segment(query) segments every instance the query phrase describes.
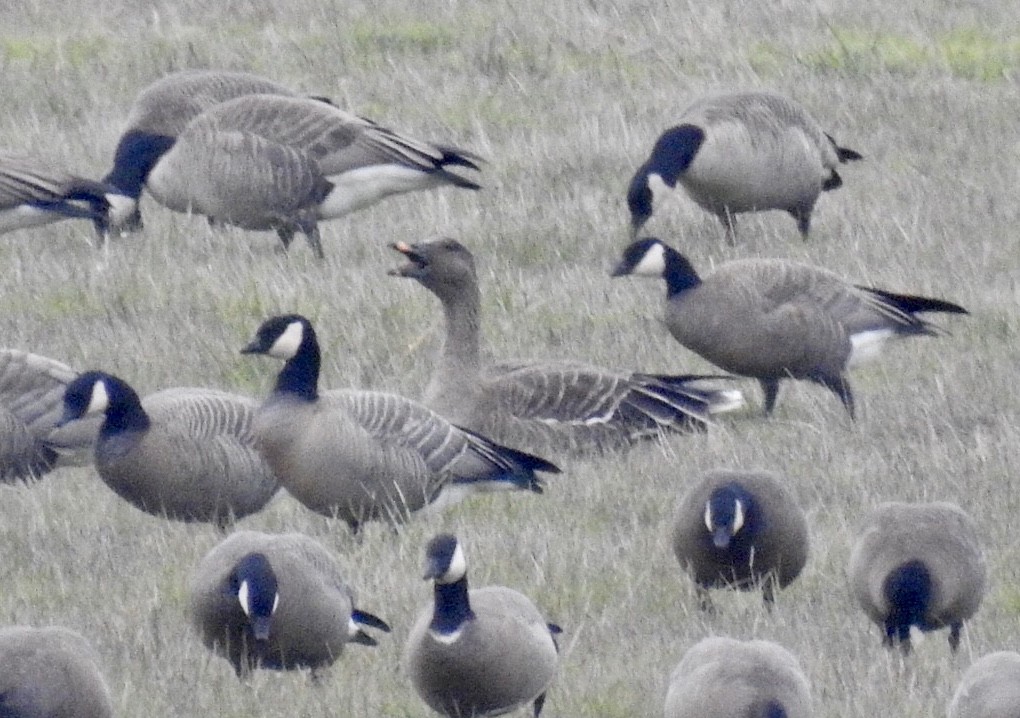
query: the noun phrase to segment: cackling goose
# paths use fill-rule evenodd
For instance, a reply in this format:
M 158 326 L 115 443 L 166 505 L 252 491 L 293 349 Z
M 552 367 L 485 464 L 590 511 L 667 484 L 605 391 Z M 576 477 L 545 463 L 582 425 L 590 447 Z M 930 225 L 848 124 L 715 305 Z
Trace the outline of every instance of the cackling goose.
M 630 244 L 611 276 L 638 275 L 664 278 L 667 285 L 665 321 L 676 341 L 730 373 L 756 378 L 764 390 L 766 415 L 775 407 L 780 381 L 787 378 L 810 380 L 828 388 L 840 398 L 850 416 L 854 417 L 854 399 L 845 370 L 877 354 L 881 344 L 890 337 L 938 335 L 941 330 L 916 315 L 927 312 L 968 313 L 961 306 L 938 299 L 892 293 L 884 290 L 848 284 L 834 274 L 820 268 L 779 259 L 746 259 L 724 263 L 709 275 L 701 278 L 685 256 L 656 239 L 646 238 Z
M 245 676 L 254 668 L 285 670 L 307 667 L 314 671 L 331 665 L 340 656 L 348 642 L 374 646 L 377 642 L 361 629 L 366 627 L 389 631 L 389 626 L 375 615 L 356 609 L 354 594 L 346 582 L 345 572 L 337 557 L 312 538 L 296 533 L 275 535 L 252 531 L 236 531 L 212 549 L 195 568 L 190 585 L 190 606 L 193 621 L 206 646 L 228 659 L 239 676 Z
M 425 580 L 434 580 L 434 601 L 420 613 L 409 635 L 404 653 L 404 663 L 416 691 L 433 710 L 449 718 L 460 718 L 502 715 L 532 702 L 536 718 L 540 714 L 547 690 L 557 670 L 558 650 L 554 637 L 561 629 L 547 622 L 529 599 L 519 592 L 500 585 L 468 590 L 467 565 L 463 550 L 454 535 L 442 534 L 432 539 L 427 546 Z
M 275 476 L 254 448 L 253 422 L 257 403 L 250 398 L 210 389 L 190 388 L 166 389 L 141 399 L 125 381 L 100 371 L 86 371 L 67 386 L 64 398 L 64 421 L 100 413 L 106 415 L 95 445 L 95 466 L 102 480 L 121 497 L 147 513 L 177 520 L 213 522 L 222 527 L 234 520 L 258 511 L 266 505 L 279 488 Z
M 930 631 L 950 626 L 949 643 L 953 651 L 957 650 L 963 623 L 977 611 L 985 592 L 988 571 L 974 520 L 956 505 L 948 502 L 922 503 L 883 503 L 870 514 L 857 539 L 849 559 L 848 573 L 852 595 L 871 620 L 883 629 L 885 646 L 899 643 L 904 652 L 910 652 L 910 628 Z
M 676 190 L 678 183 L 697 204 L 720 218 L 731 242 L 735 231 L 734 214 L 773 209 L 785 210 L 795 218 L 803 238 L 808 236 L 812 211 L 820 192 L 839 188 L 843 182 L 836 169 L 840 163 L 863 158 L 858 152 L 839 146 L 799 104 L 783 96 L 764 92 L 746 92 L 710 96 L 696 101 L 681 114 L 678 124 L 665 131 L 657 140 L 648 160 L 639 168 L 630 183 L 627 197 L 633 239 L 651 216 L 667 190 Z
M 543 491 L 536 471 L 559 472 L 554 465 L 530 454 L 509 449 L 452 424 L 424 406 L 398 395 L 354 390 L 319 392 L 320 348 L 311 322 L 298 315 L 283 315 L 265 321 L 243 353 L 267 355 L 286 360 L 272 392 L 256 413 L 255 428 L 258 448 L 289 493 L 313 511 L 343 519 L 355 531 L 367 519 L 399 520 L 431 503 L 434 510 L 449 505 L 469 493 L 502 490 Z

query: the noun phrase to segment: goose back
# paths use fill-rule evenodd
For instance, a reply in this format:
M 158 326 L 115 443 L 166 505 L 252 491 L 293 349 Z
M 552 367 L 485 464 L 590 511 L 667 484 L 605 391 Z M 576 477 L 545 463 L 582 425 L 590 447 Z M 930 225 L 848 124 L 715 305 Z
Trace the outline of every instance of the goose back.
M 58 627 L 37 628 L 25 626 L 0 627 L 0 715 L 13 717 L 42 718 L 57 716 L 64 718 L 111 718 L 113 714 L 111 695 L 101 672 L 99 656 L 80 634 L 69 629 Z
M 689 649 L 671 674 L 665 703 L 664 718 L 780 718 L 807 718 L 812 715 L 810 685 L 797 660 L 790 652 L 778 644 L 763 640 L 741 641 L 725 637 L 712 637 L 704 639 Z
M 256 667 L 280 670 L 308 667 L 312 669 L 330 665 L 339 658 L 349 641 L 368 643 L 367 636 L 360 639 L 351 627 L 359 622 L 354 593 L 346 579 L 347 572 L 337 557 L 314 539 L 297 533 L 275 535 L 252 531 L 239 531 L 232 534 L 210 551 L 193 571 L 190 586 L 190 608 L 193 622 L 205 645 L 226 658 L 241 676 Z M 261 553 L 267 558 L 276 577 L 278 598 L 267 640 L 256 640 L 251 621 L 238 598 L 236 568 L 241 560 L 252 553 Z
M 680 564 L 701 588 L 732 587 L 746 590 L 762 586 L 767 600 L 772 596 L 772 580 L 780 588 L 787 586 L 800 574 L 807 560 L 809 549 L 809 535 L 805 515 L 787 486 L 787 480 L 771 472 L 739 470 L 713 470 L 705 474 L 685 491 L 678 501 L 672 534 L 673 551 Z M 725 540 L 717 540 L 720 516 L 713 516 L 714 500 L 724 499 L 721 510 L 733 509 L 735 515 L 732 522 L 726 522 Z
M 927 631 L 950 626 L 950 645 L 955 649 L 959 641 L 962 624 L 976 612 L 984 596 L 987 577 L 987 566 L 974 521 L 958 506 L 949 502 L 918 504 L 890 502 L 879 505 L 868 517 L 859 533 L 849 559 L 848 573 L 852 595 L 871 620 L 884 629 L 884 643 L 890 645 L 899 642 L 904 650 L 909 650 L 909 630 L 912 626 Z
M 983 656 L 972 664 L 964 674 L 954 694 L 948 709 L 948 718 L 1014 718 L 1020 714 L 1020 654 L 1013 651 L 1000 651 Z

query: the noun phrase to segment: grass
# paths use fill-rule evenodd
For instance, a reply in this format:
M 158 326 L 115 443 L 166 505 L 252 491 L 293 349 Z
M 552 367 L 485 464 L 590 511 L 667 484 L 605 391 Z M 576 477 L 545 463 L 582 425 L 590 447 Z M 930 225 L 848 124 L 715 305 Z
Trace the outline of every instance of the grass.
M 1020 206 L 1016 199 L 1016 98 L 1018 27 L 1011 2 L 959 3 L 829 3 L 824 12 L 805 3 L 674 5 L 647 10 L 609 0 L 500 4 L 300 1 L 285 7 L 239 2 L 220 12 L 188 0 L 154 10 L 76 0 L 60 4 L 20 3 L 6 13 L 0 39 L 7 105 L 0 121 L 5 146 L 39 152 L 88 175 L 104 174 L 133 95 L 160 74 L 184 67 L 247 68 L 349 107 L 410 134 L 472 148 L 488 158 L 480 194 L 450 190 L 400 197 L 321 227 L 328 260 L 319 266 L 301 241 L 282 257 L 271 234 L 210 230 L 201 219 L 173 214 L 145 200 L 146 231 L 98 248 L 85 224 L 65 223 L 0 237 L 0 326 L 5 344 L 122 375 L 144 393 L 168 386 L 212 386 L 261 395 L 278 366 L 237 353 L 266 316 L 286 310 L 310 315 L 324 343 L 324 385 L 383 388 L 416 396 L 425 385 L 440 331 L 438 305 L 419 286 L 384 276 L 399 260 L 386 243 L 454 235 L 475 251 L 484 288 L 486 344 L 493 356 L 574 358 L 648 371 L 701 372 L 712 368 L 675 344 L 660 327 L 662 287 L 606 277 L 626 239 L 625 186 L 654 139 L 694 94 L 721 88 L 766 87 L 802 100 L 841 142 L 867 156 L 843 172 L 845 187 L 820 199 L 810 240 L 801 242 L 789 217 L 776 213 L 741 217 L 739 243 L 728 247 L 715 220 L 683 198 L 648 227 L 706 266 L 742 256 L 784 256 L 824 266 L 858 282 L 952 299 L 969 308 L 972 316 L 943 322 L 952 335 L 901 345 L 853 375 L 862 417 L 851 425 L 835 398 L 814 386 L 786 386 L 772 421 L 759 417 L 757 388 L 747 382 L 753 408 L 699 436 L 677 438 L 599 459 L 555 457 L 566 469 L 543 496 L 492 497 L 409 523 L 397 533 L 371 525 L 360 543 L 284 496 L 243 527 L 308 532 L 344 555 L 362 604 L 396 628 L 374 651 L 352 646 L 318 687 L 301 674 L 260 673 L 242 685 L 224 661 L 209 655 L 186 623 L 188 571 L 220 537 L 212 528 L 169 523 L 142 514 L 115 497 L 88 468 L 62 469 L 32 486 L 2 486 L 0 623 L 66 624 L 84 633 L 102 654 L 119 715 L 426 715 L 399 666 L 403 639 L 430 590 L 419 578 L 424 542 L 439 530 L 453 530 L 466 542 L 474 586 L 497 582 L 523 589 L 565 630 L 563 667 L 545 709 L 548 716 L 660 716 L 668 674 L 686 648 L 711 633 L 779 640 L 798 656 L 812 683 L 817 716 L 939 716 L 971 658 L 1020 643 L 1020 570 L 1012 527 L 1019 512 L 1020 403 L 1015 387 Z M 843 572 L 856 528 L 869 508 L 884 500 L 955 500 L 979 520 L 993 571 L 988 595 L 955 658 L 939 633 L 905 659 L 881 649 L 878 632 L 849 601 Z M 809 516 L 813 546 L 807 569 L 767 613 L 753 595 L 716 595 L 717 615 L 704 615 L 666 545 L 674 501 L 695 474 L 719 466 L 758 466 L 784 473 Z

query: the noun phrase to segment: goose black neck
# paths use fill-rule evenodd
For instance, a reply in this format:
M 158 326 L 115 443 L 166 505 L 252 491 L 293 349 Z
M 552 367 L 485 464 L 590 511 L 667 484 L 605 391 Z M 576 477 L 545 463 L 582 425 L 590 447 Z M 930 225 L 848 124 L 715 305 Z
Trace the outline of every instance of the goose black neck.
M 306 325 L 304 336 L 296 354 L 286 361 L 277 378 L 276 387 L 276 392 L 294 395 L 308 401 L 314 401 L 318 398 L 317 387 L 321 361 L 319 345 L 311 327 Z
M 891 640 L 908 641 L 910 626 L 916 626 L 922 630 L 930 630 L 935 627 L 928 619 L 928 613 L 932 598 L 933 588 L 931 575 L 924 563 L 918 560 L 912 560 L 898 567 L 887 576 L 883 586 L 883 591 L 890 606 L 890 611 L 885 623 L 887 637 Z
M 134 199 L 138 199 L 148 175 L 159 160 L 175 144 L 175 137 L 133 130 L 124 134 L 119 142 L 115 153 L 114 166 L 103 181 L 115 187 L 126 195 Z
M 110 403 L 105 412 L 106 417 L 100 432 L 101 436 L 108 437 L 127 432 L 144 432 L 150 427 L 151 421 L 143 408 L 136 392 L 128 384 L 119 383 L 114 387 L 115 391 L 111 392 Z
M 665 248 L 664 258 L 665 262 L 665 268 L 663 276 L 667 285 L 667 297 L 671 298 L 697 286 L 701 283 L 701 279 L 691 263 L 685 256 L 670 248 Z
M 450 634 L 455 632 L 467 621 L 473 619 L 474 615 L 470 607 L 467 576 L 453 583 L 436 583 L 434 589 L 434 611 L 430 629 L 441 634 Z

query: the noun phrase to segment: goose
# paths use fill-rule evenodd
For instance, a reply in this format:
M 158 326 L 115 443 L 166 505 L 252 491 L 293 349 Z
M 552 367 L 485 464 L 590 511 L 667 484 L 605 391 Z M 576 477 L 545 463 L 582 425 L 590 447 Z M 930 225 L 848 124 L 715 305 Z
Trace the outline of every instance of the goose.
M 795 218 L 801 235 L 807 239 L 813 208 L 821 192 L 837 189 L 843 182 L 837 171 L 839 164 L 863 159 L 859 152 L 840 146 L 800 104 L 784 96 L 766 92 L 738 92 L 702 97 L 682 112 L 677 125 L 666 130 L 657 140 L 648 159 L 634 174 L 628 189 L 627 199 L 633 240 L 667 193 L 679 184 L 698 205 L 719 217 L 731 242 L 735 232 L 734 214 L 775 209 L 786 211 Z
M 63 396 L 66 387 L 78 374 L 65 364 L 54 359 L 14 349 L 0 349 L 0 483 L 41 477 L 69 458 L 91 452 L 100 425 L 94 420 L 77 421 L 61 428 L 56 427 L 62 416 Z
M 401 242 L 391 246 L 409 260 L 402 267 L 389 271 L 391 275 L 415 279 L 441 300 L 446 320 L 446 338 L 423 402 L 454 423 L 511 445 L 548 446 L 584 451 L 626 446 L 642 439 L 659 437 L 669 432 L 705 429 L 710 412 L 741 405 L 740 392 L 712 391 L 691 386 L 697 377 L 656 375 L 615 371 L 574 361 L 544 362 L 515 361 L 484 366 L 480 357 L 481 299 L 472 252 L 453 238 L 412 245 Z
M 254 531 L 235 531 L 205 555 L 193 572 L 189 588 L 191 617 L 206 646 L 229 661 L 240 678 L 257 668 L 284 670 L 311 667 L 314 677 L 340 657 L 347 643 L 375 646 L 377 641 L 363 630 L 369 628 L 390 632 L 390 626 L 379 617 L 356 608 L 354 594 L 345 579 L 345 572 L 338 558 L 315 539 L 298 533 L 270 534 Z
M 984 656 L 975 662 L 968 668 L 952 698 L 948 711 L 948 718 L 1016 718 L 1020 713 L 1020 654 L 1013 651 L 999 651 Z
M 500 585 L 468 590 L 467 565 L 463 549 L 455 536 L 441 533 L 430 541 L 426 550 L 425 580 L 434 580 L 434 601 L 420 612 L 405 645 L 403 661 L 415 690 L 431 709 L 450 718 L 477 717 L 503 715 L 531 702 L 536 718 L 544 705 L 545 695 L 557 671 L 559 650 L 553 636 L 562 630 L 553 624 L 548 624 L 529 598 L 514 590 Z
M 780 259 L 744 259 L 724 263 L 702 278 L 685 256 L 655 238 L 644 238 L 629 245 L 611 275 L 653 276 L 667 280 L 665 322 L 673 337 L 682 345 L 730 373 L 756 378 L 764 391 L 766 416 L 774 410 L 780 381 L 787 378 L 808 380 L 824 386 L 838 396 L 851 418 L 855 417 L 854 398 L 845 370 L 877 354 L 884 341 L 892 337 L 936 336 L 944 332 L 916 315 L 931 312 L 967 314 L 965 308 L 941 299 L 899 294 L 880 289 L 848 284 L 836 275 L 824 269 Z
M 975 523 L 959 506 L 949 502 L 919 503 L 888 502 L 880 505 L 868 516 L 851 552 L 847 571 L 852 595 L 871 620 L 883 629 L 885 646 L 899 644 L 903 652 L 909 652 L 911 627 L 929 632 L 949 625 L 949 644 L 954 653 L 959 645 L 963 623 L 976 612 L 986 591 L 987 568 Z
M 209 522 L 223 528 L 233 521 L 261 510 L 279 489 L 275 475 L 254 448 L 253 422 L 257 405 L 254 399 L 212 389 L 196 388 L 169 388 L 141 399 L 125 380 L 93 369 L 82 373 L 65 388 L 63 422 L 95 414 L 105 415 L 95 446 L 95 465 L 102 481 L 121 497 L 146 513 L 187 522 Z
M 164 76 L 143 89 L 135 99 L 115 151 L 113 165 L 103 181 L 111 187 L 106 195 L 111 208 L 107 222 L 96 227 L 100 233 L 129 231 L 141 228 L 139 200 L 151 172 L 191 120 L 212 106 L 241 96 L 258 93 L 297 96 L 296 92 L 271 80 L 250 73 L 215 70 L 185 70 Z
M 0 715 L 15 718 L 112 718 L 113 710 L 109 689 L 101 671 L 99 657 L 93 647 L 76 631 L 62 627 L 7 626 L 0 629 Z
M 285 360 L 273 390 L 255 414 L 256 445 L 289 493 L 311 510 L 344 520 L 355 533 L 367 519 L 399 520 L 429 504 L 433 511 L 451 505 L 469 493 L 505 490 L 543 491 L 537 471 L 559 473 L 558 467 L 536 456 L 504 447 L 468 430 L 459 428 L 424 406 L 395 394 L 353 390 L 319 392 L 320 350 L 316 333 L 308 318 L 293 313 L 267 319 L 241 353 L 266 355 Z
M 779 644 L 764 640 L 743 641 L 719 636 L 703 639 L 687 650 L 671 675 L 665 701 L 664 718 L 809 718 L 812 714 L 810 685 L 795 656 Z
M 785 479 L 771 472 L 740 470 L 713 470 L 704 474 L 684 492 L 679 500 L 672 532 L 672 547 L 677 560 L 696 583 L 703 608 L 710 609 L 708 589 L 716 587 L 738 588 L 744 591 L 761 587 L 766 603 L 772 603 L 776 588 L 784 588 L 798 577 L 806 562 L 809 548 L 808 528 L 804 513 L 787 488 Z
M 38 226 L 70 218 L 88 219 L 98 226 L 105 224 L 109 206 L 106 185 L 77 176 L 52 166 L 42 159 L 22 154 L 0 152 L 0 233 Z
M 454 166 L 478 170 L 477 157 L 463 150 L 427 143 L 400 134 L 320 100 L 257 93 L 215 105 L 192 120 L 148 176 L 147 189 L 161 204 L 175 211 L 202 214 L 213 220 L 252 230 L 276 230 L 286 250 L 297 231 L 305 235 L 319 260 L 324 258 L 317 221 L 339 217 L 372 204 L 391 195 L 449 185 L 476 190 L 481 186 L 449 169 Z

